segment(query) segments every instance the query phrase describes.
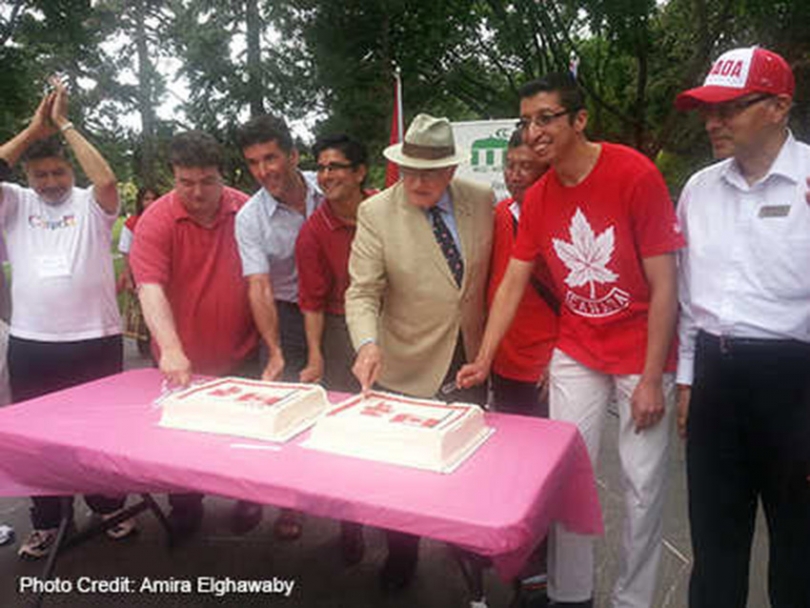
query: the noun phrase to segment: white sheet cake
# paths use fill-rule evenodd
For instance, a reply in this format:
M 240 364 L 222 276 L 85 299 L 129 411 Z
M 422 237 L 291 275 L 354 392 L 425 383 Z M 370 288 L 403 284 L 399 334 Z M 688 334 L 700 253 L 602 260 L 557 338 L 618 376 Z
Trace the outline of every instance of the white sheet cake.
M 318 385 L 259 381 L 229 377 L 209 381 L 172 394 L 161 402 L 162 410 L 160 426 L 179 429 L 275 441 L 284 441 L 309 427 L 329 406 L 325 390 Z
M 343 402 L 318 420 L 306 445 L 313 448 L 345 455 L 442 472 L 451 472 L 478 448 L 493 431 L 484 424 L 483 410 L 477 405 L 460 403 L 448 404 L 436 401 L 409 398 L 382 392 L 372 392 L 367 397 L 355 396 Z

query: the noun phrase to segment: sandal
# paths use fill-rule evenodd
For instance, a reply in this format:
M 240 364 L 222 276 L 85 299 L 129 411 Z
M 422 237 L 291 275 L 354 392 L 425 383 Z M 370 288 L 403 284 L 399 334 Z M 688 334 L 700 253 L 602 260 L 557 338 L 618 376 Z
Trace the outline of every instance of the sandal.
M 284 541 L 291 541 L 296 540 L 301 537 L 302 532 L 303 514 L 297 511 L 290 509 L 282 509 L 273 526 L 274 535 L 276 539 Z

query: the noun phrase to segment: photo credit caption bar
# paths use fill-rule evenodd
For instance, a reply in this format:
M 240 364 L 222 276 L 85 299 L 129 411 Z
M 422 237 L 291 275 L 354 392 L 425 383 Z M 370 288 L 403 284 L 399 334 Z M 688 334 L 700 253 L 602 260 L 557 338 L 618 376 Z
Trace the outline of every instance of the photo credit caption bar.
M 193 578 L 169 578 L 133 577 L 95 578 L 87 576 L 81 576 L 74 579 L 57 577 L 52 579 L 44 579 L 33 576 L 19 576 L 17 583 L 17 591 L 21 594 L 111 594 L 197 594 L 221 597 L 230 595 L 249 594 L 277 595 L 289 598 L 292 594 L 296 584 L 295 580 L 274 577 L 267 579 L 239 579 L 228 577 L 201 576 Z

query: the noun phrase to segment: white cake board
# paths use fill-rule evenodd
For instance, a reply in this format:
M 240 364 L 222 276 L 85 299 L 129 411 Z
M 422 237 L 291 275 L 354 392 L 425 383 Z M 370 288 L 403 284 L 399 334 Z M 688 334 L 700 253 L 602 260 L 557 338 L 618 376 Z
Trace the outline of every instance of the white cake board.
M 311 417 L 304 419 L 297 425 L 293 427 L 283 434 L 272 438 L 264 437 L 258 437 L 253 435 L 237 434 L 213 431 L 209 429 L 200 429 L 182 428 L 165 425 L 160 420 L 157 426 L 173 430 L 233 437 L 245 438 L 257 441 L 262 441 L 272 443 L 286 443 L 291 439 L 309 429 L 323 413 Z
M 456 453 L 451 461 L 444 466 L 440 468 L 383 457 L 376 458 L 341 450 L 324 447 L 317 445 L 313 442 L 311 437 L 299 445 L 309 449 L 372 461 L 379 462 L 445 474 L 449 474 L 453 472 L 483 444 L 496 430 L 491 427 L 486 427 L 479 434 L 474 441 L 470 442 L 466 448 Z

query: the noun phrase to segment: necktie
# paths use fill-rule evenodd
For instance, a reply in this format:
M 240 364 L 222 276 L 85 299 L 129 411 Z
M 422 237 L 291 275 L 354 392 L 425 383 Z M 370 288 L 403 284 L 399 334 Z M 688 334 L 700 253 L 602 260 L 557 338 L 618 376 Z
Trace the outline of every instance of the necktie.
M 464 270 L 462 258 L 449 229 L 442 218 L 441 211 L 436 205 L 428 210 L 432 219 L 434 235 L 439 245 L 458 286 L 460 287 L 462 280 Z

